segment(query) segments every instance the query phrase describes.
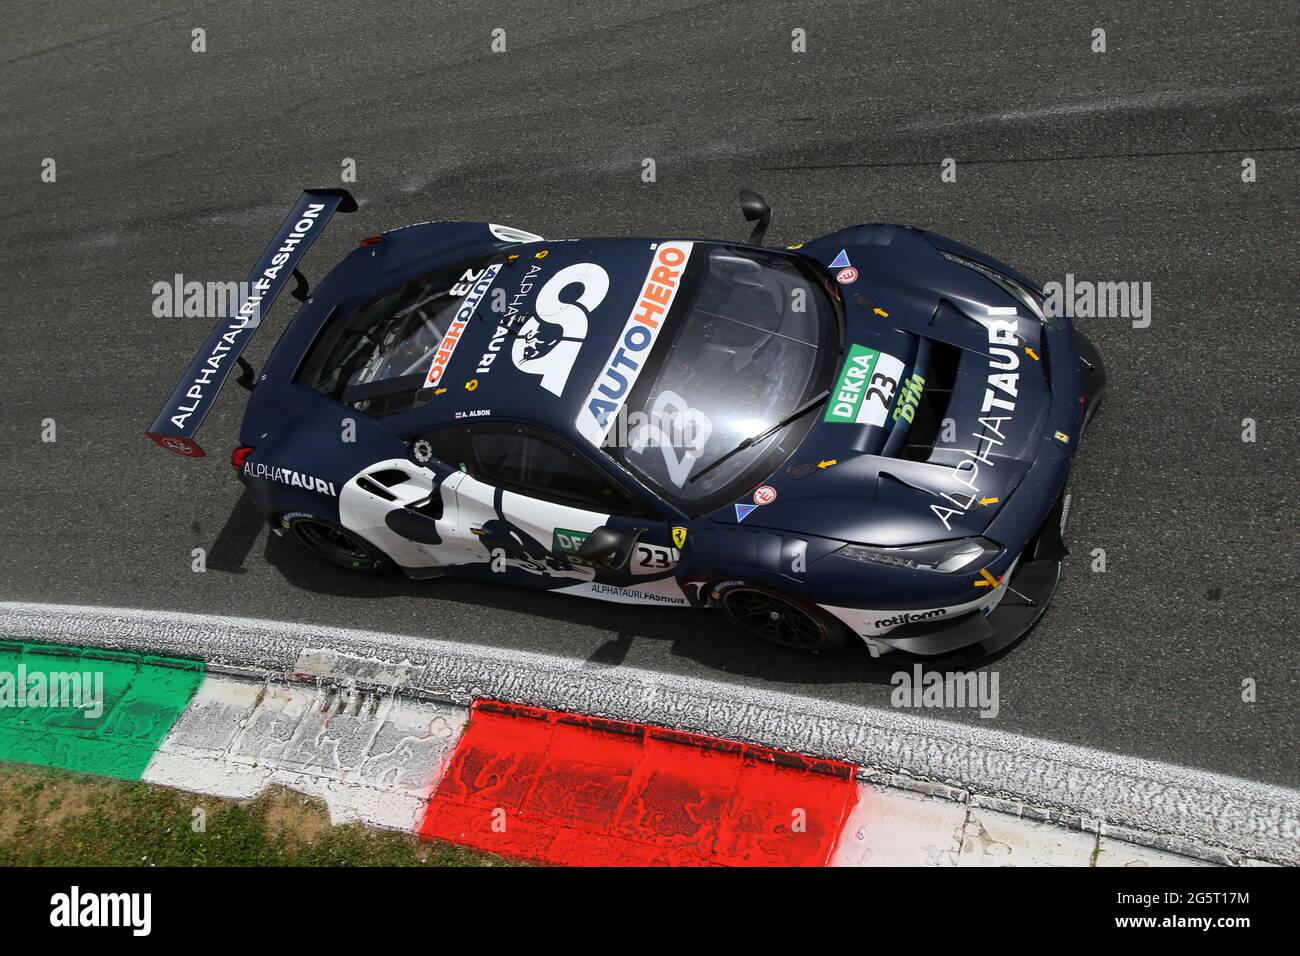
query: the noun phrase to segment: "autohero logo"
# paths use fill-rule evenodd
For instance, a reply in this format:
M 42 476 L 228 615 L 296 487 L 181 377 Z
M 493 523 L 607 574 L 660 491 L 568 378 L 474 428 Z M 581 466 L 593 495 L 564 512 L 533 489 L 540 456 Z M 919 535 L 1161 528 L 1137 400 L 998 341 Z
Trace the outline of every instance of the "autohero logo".
M 151 932 L 152 895 L 148 893 L 82 893 L 77 885 L 73 885 L 68 893 L 56 893 L 51 898 L 50 926 L 58 928 L 100 927 L 129 927 L 135 937 L 149 936 Z
M 239 342 L 241 334 L 254 332 L 261 320 L 261 302 L 293 255 L 296 248 L 313 228 L 317 226 L 319 217 L 325 208 L 324 204 L 310 203 L 260 277 L 253 283 L 248 295 L 242 299 L 238 308 L 225 324 L 224 332 L 216 339 L 211 352 L 207 355 L 185 395 L 193 403 L 187 406 L 179 404 L 168 420 L 178 429 L 185 429 L 188 418 L 204 404 L 207 389 L 221 370 L 223 362 Z
M 459 283 L 450 290 L 453 295 L 464 295 L 463 300 L 434 354 L 433 360 L 425 381 L 425 388 L 437 386 L 441 380 L 469 321 L 488 292 L 501 267 L 499 263 L 480 270 L 467 270 L 460 278 Z
M 247 477 L 264 479 L 318 494 L 337 497 L 336 486 L 331 482 L 286 468 L 261 463 L 245 462 L 242 474 Z
M 897 671 L 891 675 L 891 683 L 894 687 L 891 696 L 891 706 L 898 708 L 939 709 L 978 709 L 980 718 L 996 718 L 1000 710 L 999 693 L 999 671 L 964 672 L 958 671 L 942 672 L 925 670 L 921 664 L 914 664 L 911 671 Z
M 624 404 L 656 340 L 664 318 L 670 310 L 693 247 L 692 242 L 664 242 L 656 247 L 640 296 L 575 423 L 579 432 L 594 445 L 601 445 L 612 423 L 611 419 Z
M 965 487 L 969 491 L 952 494 L 945 492 L 941 495 L 952 507 L 930 504 L 931 509 L 947 530 L 952 531 L 950 519 L 956 516 L 964 516 L 981 498 L 979 478 L 981 466 L 994 467 L 994 460 L 988 456 L 992 451 L 1005 443 L 1006 437 L 1002 429 L 1013 418 L 1018 390 L 1020 356 L 1018 350 L 1017 320 L 990 318 L 987 325 L 989 348 L 989 371 L 984 398 L 981 409 L 984 414 L 977 420 L 982 430 L 970 433 L 977 439 L 975 448 L 963 450 L 965 457 L 951 471 L 954 482 Z M 1001 314 L 1001 309 L 989 308 L 990 316 Z
M 104 714 L 104 675 L 102 671 L 59 671 L 39 670 L 30 672 L 25 664 L 21 663 L 12 671 L 0 672 L 0 710 L 15 709 L 64 709 L 81 711 L 85 718 L 95 720 Z
M 1151 324 L 1152 302 L 1152 282 L 1140 282 L 1076 280 L 1072 273 L 1067 273 L 1064 282 L 1050 282 L 1044 285 L 1043 290 L 1045 296 L 1044 311 L 1050 315 L 1072 318 L 1130 318 L 1132 328 L 1146 328 Z

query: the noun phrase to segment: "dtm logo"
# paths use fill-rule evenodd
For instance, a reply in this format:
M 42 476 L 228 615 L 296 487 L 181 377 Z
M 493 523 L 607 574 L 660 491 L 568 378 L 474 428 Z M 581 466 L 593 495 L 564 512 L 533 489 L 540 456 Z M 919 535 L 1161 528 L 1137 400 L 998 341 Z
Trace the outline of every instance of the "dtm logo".
M 876 628 L 894 627 L 944 616 L 948 613 L 946 609 L 941 608 L 920 612 L 905 612 L 891 618 L 881 619 L 872 622 Z
M 606 297 L 610 282 L 608 273 L 595 263 L 579 263 L 560 270 L 538 291 L 534 308 L 535 314 L 523 323 L 512 346 L 511 359 L 519 371 L 540 376 L 540 386 L 557 396 L 562 394 L 572 367 L 580 352 L 588 330 L 588 317 Z M 562 301 L 559 295 L 567 289 L 569 301 Z M 575 295 L 571 290 L 572 286 L 578 287 Z

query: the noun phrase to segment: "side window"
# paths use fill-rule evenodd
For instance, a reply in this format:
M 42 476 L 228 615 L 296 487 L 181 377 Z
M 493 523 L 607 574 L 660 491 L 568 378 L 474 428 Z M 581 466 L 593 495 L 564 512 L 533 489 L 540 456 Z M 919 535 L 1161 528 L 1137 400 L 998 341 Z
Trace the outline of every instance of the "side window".
M 470 440 L 476 474 L 483 480 L 529 496 L 577 507 L 584 507 L 612 514 L 632 515 L 637 510 L 627 494 L 578 454 L 527 430 L 509 427 L 487 427 L 471 432 Z

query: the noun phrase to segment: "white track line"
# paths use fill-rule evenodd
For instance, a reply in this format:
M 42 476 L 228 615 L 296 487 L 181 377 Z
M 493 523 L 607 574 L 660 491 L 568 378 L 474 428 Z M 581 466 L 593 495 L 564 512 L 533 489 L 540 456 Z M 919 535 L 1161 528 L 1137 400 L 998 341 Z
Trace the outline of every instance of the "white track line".
M 888 782 L 969 794 L 971 805 L 1053 820 L 1130 841 L 1213 859 L 1217 849 L 1228 863 L 1234 853 L 1281 863 L 1300 864 L 1300 792 L 1254 781 L 974 726 L 627 667 L 594 668 L 579 660 L 436 639 L 254 619 L 96 607 L 0 602 L 0 635 L 199 658 L 213 666 L 267 677 L 307 673 L 360 686 L 393 687 L 418 696 L 456 703 L 486 697 L 677 728 L 796 752 L 845 760 L 890 776 Z
M 142 779 L 180 789 L 234 799 L 252 799 L 268 785 L 280 785 L 324 800 L 334 823 L 356 822 L 412 832 L 418 827 L 431 792 L 467 722 L 467 708 L 354 689 L 209 676 L 155 754 Z

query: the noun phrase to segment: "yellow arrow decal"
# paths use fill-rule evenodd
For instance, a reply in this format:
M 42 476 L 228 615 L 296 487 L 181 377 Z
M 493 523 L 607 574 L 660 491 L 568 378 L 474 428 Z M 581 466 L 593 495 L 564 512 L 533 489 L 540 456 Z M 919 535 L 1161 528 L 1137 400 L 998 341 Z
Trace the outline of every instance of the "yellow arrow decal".
M 886 311 L 878 307 L 873 309 L 875 314 L 884 317 L 889 317 L 889 313 Z
M 1028 355 L 1036 361 L 1040 360 L 1036 352 L 1030 347 L 1026 347 L 1025 350 Z
M 981 569 L 980 574 L 982 580 L 974 582 L 974 587 L 997 587 L 1000 583 L 1000 579 L 995 577 L 985 569 Z
M 823 469 L 828 468 L 837 464 L 837 459 L 831 459 L 827 460 L 821 460 L 818 465 L 818 468 Z
M 980 499 L 979 503 L 985 506 L 998 503 L 1000 498 L 996 497 L 986 497 L 981 499 Z

